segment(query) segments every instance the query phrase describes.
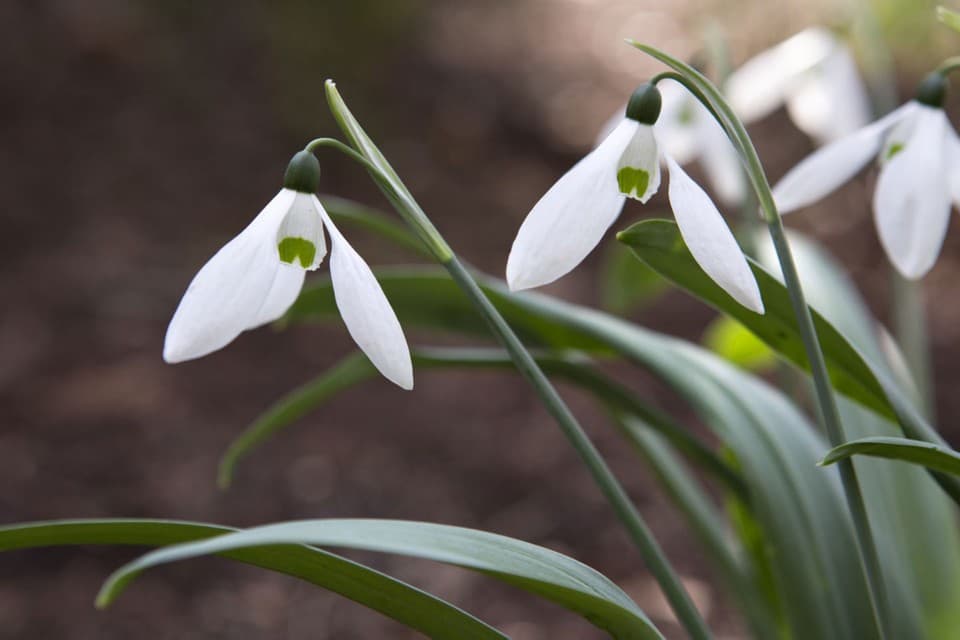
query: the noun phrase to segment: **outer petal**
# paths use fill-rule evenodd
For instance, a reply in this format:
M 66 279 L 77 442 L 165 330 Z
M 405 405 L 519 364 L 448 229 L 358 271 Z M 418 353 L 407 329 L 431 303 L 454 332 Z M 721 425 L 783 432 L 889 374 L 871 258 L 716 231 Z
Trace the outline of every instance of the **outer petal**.
M 187 289 L 169 325 L 165 340 L 163 357 L 168 362 L 175 363 L 204 356 L 225 346 L 244 330 L 255 324 L 276 280 L 280 264 L 275 241 L 277 231 L 294 198 L 294 191 L 282 190 L 243 231 L 215 254 L 199 271 Z
M 506 268 L 507 281 L 512 290 L 526 289 L 549 283 L 566 274 L 580 263 L 593 249 L 619 215 L 625 200 L 618 187 L 616 169 L 619 159 L 632 137 L 639 123 L 624 119 L 599 147 L 586 156 L 555 183 L 537 203 L 524 221 L 513 243 Z
M 767 115 L 783 104 L 788 91 L 799 76 L 824 60 L 837 45 L 836 40 L 826 29 L 812 28 L 802 31 L 776 46 L 761 53 L 749 60 L 731 74 L 725 85 L 725 93 L 733 109 L 744 122 L 752 122 Z
M 922 277 L 933 265 L 940 251 L 948 224 L 951 204 L 950 182 L 944 162 L 943 145 L 948 143 L 949 124 L 942 110 L 922 106 L 915 129 L 903 149 L 884 164 L 878 179 L 874 202 L 874 210 L 880 239 L 892 263 L 905 277 L 914 279 Z
M 273 280 L 257 314 L 245 328 L 252 329 L 274 321 L 283 316 L 296 300 L 303 286 L 306 274 L 305 270 L 297 266 L 280 263 L 275 271 Z
M 789 115 L 796 125 L 822 145 L 852 133 L 868 124 L 871 119 L 869 99 L 853 58 L 846 47 L 838 43 L 828 57 L 802 76 L 801 80 L 789 92 L 786 103 Z
M 909 117 L 917 105 L 911 102 L 899 108 L 890 114 L 855 133 L 834 142 L 813 153 L 788 172 L 772 189 L 779 211 L 784 213 L 807 206 L 829 194 L 854 176 L 880 151 L 885 133 L 903 118 Z
M 408 346 L 401 326 L 383 291 L 370 268 L 342 235 L 318 202 L 322 216 L 331 240 L 330 268 L 336 303 L 351 337 L 379 371 L 388 379 L 402 388 L 409 390 L 413 388 L 413 370 Z
M 764 306 L 758 286 L 739 245 L 714 204 L 707 195 L 681 168 L 673 159 L 668 157 L 667 162 L 670 174 L 668 195 L 680 231 L 691 253 L 699 265 L 717 284 L 742 305 L 757 313 L 764 313 Z

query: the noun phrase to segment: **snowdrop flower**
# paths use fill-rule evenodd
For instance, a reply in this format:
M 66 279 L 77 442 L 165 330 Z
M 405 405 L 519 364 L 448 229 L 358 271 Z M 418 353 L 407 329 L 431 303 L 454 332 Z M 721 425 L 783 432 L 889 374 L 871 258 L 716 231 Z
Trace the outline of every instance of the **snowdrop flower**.
M 960 143 L 942 108 L 947 82 L 939 72 L 933 72 L 920 86 L 916 99 L 900 107 L 888 115 L 850 135 L 822 148 L 809 156 L 783 177 L 773 190 L 778 209 L 784 213 L 812 204 L 836 189 L 855 175 L 873 158 L 879 158 L 880 168 L 873 200 L 873 211 L 881 243 L 894 266 L 907 278 L 919 279 L 932 267 L 939 253 L 949 220 L 951 204 L 960 202 L 960 177 L 957 173 L 960 156 Z
M 226 346 L 242 332 L 276 320 L 288 310 L 300 293 L 307 271 L 317 269 L 326 254 L 324 231 L 329 235 L 331 246 L 330 269 L 336 303 L 349 333 L 360 348 L 383 375 L 402 388 L 411 389 L 413 385 L 411 358 L 401 326 L 372 271 L 342 235 L 314 194 L 319 184 L 319 164 L 311 152 L 301 151 L 290 161 L 281 190 L 242 232 L 220 249 L 197 273 L 183 297 L 171 321 L 166 334 L 163 356 L 167 362 L 174 363 L 201 357 Z
M 657 192 L 661 181 L 660 162 L 662 155 L 670 175 L 668 196 L 680 230 L 691 253 L 703 270 L 738 302 L 760 314 L 764 310 L 758 286 L 737 242 L 711 199 L 680 167 L 676 160 L 660 151 L 653 127 L 661 111 L 661 97 L 656 87 L 647 82 L 635 91 L 626 109 L 626 116 L 600 144 L 557 181 L 537 203 L 522 224 L 509 255 L 506 273 L 509 286 L 514 290 L 526 289 L 550 283 L 576 267 L 594 248 L 619 215 L 628 196 L 645 203 Z
M 783 42 L 757 55 L 731 74 L 725 85 L 725 94 L 737 115 L 746 123 L 761 119 L 785 103 L 789 115 L 797 127 L 821 144 L 837 139 L 867 124 L 871 118 L 869 98 L 849 49 L 827 29 L 815 27 L 806 29 Z
M 680 166 L 695 161 L 699 161 L 713 190 L 722 202 L 732 206 L 741 204 L 746 196 L 746 182 L 739 156 L 723 129 L 700 102 L 680 84 L 670 81 L 659 87 L 662 98 L 662 107 L 660 115 L 653 127 L 657 140 L 665 156 L 671 156 Z M 596 144 L 601 143 L 623 119 L 622 111 L 618 112 L 603 125 Z

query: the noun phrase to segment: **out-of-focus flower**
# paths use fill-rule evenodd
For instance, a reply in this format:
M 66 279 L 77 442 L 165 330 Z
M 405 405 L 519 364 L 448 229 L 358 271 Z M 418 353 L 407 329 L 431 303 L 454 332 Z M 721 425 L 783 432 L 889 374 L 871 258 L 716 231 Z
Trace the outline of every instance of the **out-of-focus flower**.
M 785 41 L 753 57 L 730 75 L 724 86 L 724 92 L 733 109 L 743 121 L 749 123 L 764 117 L 784 104 L 795 125 L 822 145 L 835 140 L 867 124 L 872 119 L 869 99 L 850 50 L 827 29 L 814 26 L 796 34 Z
M 694 258 L 705 272 L 737 301 L 757 313 L 763 313 L 763 304 L 757 283 L 736 240 L 709 196 L 690 178 L 670 155 L 661 151 L 653 124 L 657 121 L 661 108 L 660 92 L 650 83 L 637 89 L 627 106 L 626 114 L 600 144 L 557 181 L 537 203 L 522 224 L 508 257 L 507 280 L 512 290 L 532 288 L 552 282 L 577 266 L 595 247 L 619 215 L 627 196 L 646 203 L 660 187 L 660 160 L 665 161 L 670 177 L 668 196 L 680 231 Z
M 411 389 L 413 385 L 412 364 L 406 340 L 398 320 L 370 268 L 339 231 L 315 195 L 319 180 L 319 164 L 311 153 L 304 151 L 294 156 L 286 173 L 283 187 L 246 228 L 223 247 L 201 268 L 188 287 L 168 327 L 163 355 L 167 362 L 174 363 L 201 357 L 226 346 L 242 332 L 276 320 L 288 310 L 300 293 L 307 270 L 317 269 L 326 254 L 324 231 L 329 235 L 331 245 L 330 270 L 336 303 L 347 328 L 356 343 L 383 375 L 402 388 Z
M 917 98 L 875 122 L 814 152 L 784 176 L 773 190 L 778 209 L 784 213 L 812 204 L 834 190 L 854 176 L 873 158 L 879 158 L 880 168 L 873 200 L 875 220 L 881 242 L 892 263 L 906 278 L 921 278 L 935 263 L 944 239 L 952 204 L 960 203 L 960 141 L 941 107 L 946 87 L 945 81 L 939 73 L 933 73 L 921 85 Z
M 662 111 L 653 129 L 663 152 L 662 158 L 669 155 L 681 166 L 698 160 L 705 172 L 712 190 L 723 203 L 732 206 L 741 204 L 746 194 L 746 183 L 741 163 L 736 150 L 721 127 L 702 104 L 682 86 L 672 81 L 657 84 L 662 96 Z M 623 110 L 620 110 L 605 123 L 596 142 L 598 146 L 623 119 Z

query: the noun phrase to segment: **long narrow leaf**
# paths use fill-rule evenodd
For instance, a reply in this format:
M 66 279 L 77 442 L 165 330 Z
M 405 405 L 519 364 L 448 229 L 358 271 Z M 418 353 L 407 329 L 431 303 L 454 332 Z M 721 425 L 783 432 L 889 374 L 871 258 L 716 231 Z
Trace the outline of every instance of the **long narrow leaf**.
M 849 442 L 833 449 L 822 459 L 821 464 L 826 465 L 832 464 L 855 455 L 859 455 L 903 461 L 946 473 L 960 476 L 960 455 L 957 451 L 936 445 L 903 438 L 889 437 L 868 437 Z
M 609 580 L 594 570 L 566 556 L 545 548 L 504 536 L 464 528 L 420 522 L 354 519 L 289 522 L 253 528 L 197 542 L 172 546 L 149 553 L 119 569 L 105 583 L 98 598 L 99 604 L 108 604 L 143 570 L 157 565 L 204 555 L 289 545 L 321 545 L 397 554 L 443 562 L 482 572 L 555 602 L 586 617 L 590 622 L 619 639 L 662 640 L 662 636 L 632 600 Z
M 223 549 L 220 554 L 230 559 L 300 578 L 351 599 L 432 637 L 449 639 L 470 638 L 479 640 L 506 639 L 503 634 L 445 601 L 379 572 L 326 551 L 305 546 L 268 547 Z M 0 551 L 56 546 L 91 545 L 123 545 L 158 546 L 214 539 L 237 531 L 226 527 L 201 523 L 165 520 L 129 519 L 105 519 L 101 520 L 67 520 L 30 523 L 0 527 Z

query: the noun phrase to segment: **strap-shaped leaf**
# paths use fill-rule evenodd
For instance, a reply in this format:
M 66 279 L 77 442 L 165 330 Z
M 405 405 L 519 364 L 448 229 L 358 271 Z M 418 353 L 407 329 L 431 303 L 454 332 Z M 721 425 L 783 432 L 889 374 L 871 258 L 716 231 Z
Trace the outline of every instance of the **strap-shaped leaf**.
M 353 600 L 434 638 L 492 640 L 504 640 L 506 636 L 460 609 L 434 596 L 384 574 L 326 551 L 305 546 L 266 547 L 225 549 L 220 554 L 227 558 L 303 579 Z M 205 540 L 231 533 L 236 529 L 201 523 L 165 520 L 127 519 L 105 519 L 101 520 L 69 520 L 27 523 L 0 528 L 0 551 L 70 545 L 125 545 L 158 546 Z
M 586 617 L 590 622 L 619 639 L 662 640 L 662 636 L 632 600 L 609 580 L 591 568 L 557 552 L 509 537 L 465 528 L 421 522 L 363 519 L 332 519 L 290 522 L 253 528 L 200 541 L 167 547 L 147 554 L 121 568 L 110 577 L 101 591 L 98 602 L 105 604 L 110 603 L 139 572 L 156 565 L 211 554 L 220 554 L 266 548 L 285 549 L 276 545 L 321 545 L 397 554 L 438 561 L 482 572 L 555 602 Z
M 788 292 L 782 283 L 754 262 L 751 267 L 759 285 L 766 309 L 765 315 L 755 314 L 733 300 L 702 271 L 689 252 L 675 223 L 665 220 L 645 220 L 618 234 L 618 239 L 628 245 L 640 259 L 682 288 L 740 322 L 789 361 L 806 370 L 808 365 L 790 304 Z M 899 422 L 908 437 L 945 447 L 943 439 L 920 415 L 907 395 L 899 387 L 886 367 L 867 358 L 815 310 L 813 318 L 823 349 L 832 383 L 837 390 L 883 416 Z M 937 476 L 938 481 L 954 500 L 960 502 L 960 482 L 950 476 Z
M 824 458 L 820 464 L 829 465 L 854 455 L 858 455 L 897 460 L 923 466 L 929 469 L 960 476 L 960 453 L 950 448 L 903 438 L 889 437 L 868 437 L 849 442 L 832 449 Z

